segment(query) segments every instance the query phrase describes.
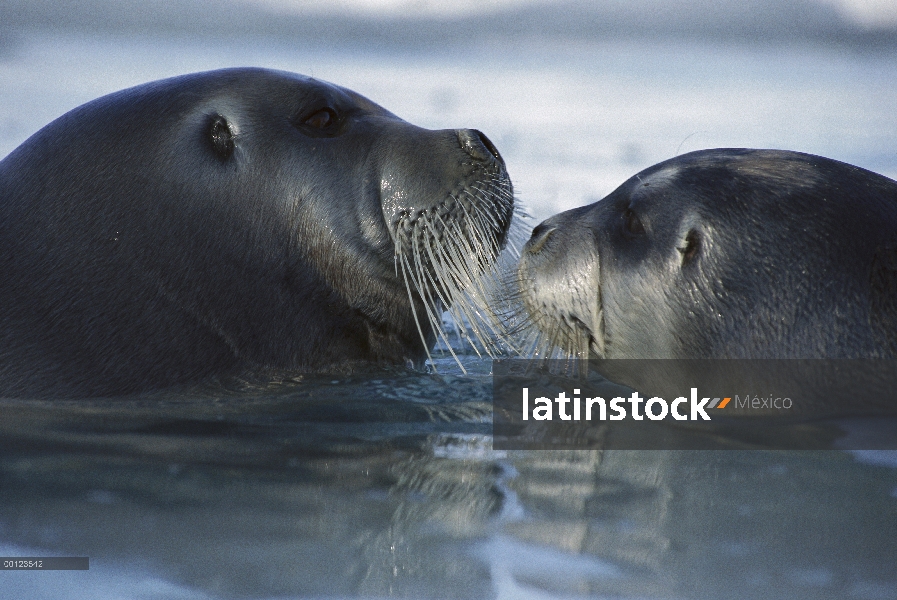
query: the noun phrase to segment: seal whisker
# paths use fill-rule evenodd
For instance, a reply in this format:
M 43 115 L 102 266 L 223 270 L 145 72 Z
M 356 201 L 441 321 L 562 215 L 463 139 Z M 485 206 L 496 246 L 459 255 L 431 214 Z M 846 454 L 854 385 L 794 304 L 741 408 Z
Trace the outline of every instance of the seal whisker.
M 445 283 L 448 279 L 443 275 L 434 276 L 429 269 L 425 269 L 421 268 L 431 285 L 426 287 L 433 287 L 443 306 L 449 306 L 451 298 L 444 297 Z M 440 318 L 437 323 L 437 316 L 434 311 L 430 312 L 432 324 L 437 333 L 442 339 L 449 352 L 464 373 L 466 374 L 466 370 L 456 355 L 449 342 Z M 429 235 L 426 238 L 425 248 L 430 257 L 430 265 L 442 267 L 442 265 L 434 259 L 431 246 L 429 242 Z M 417 256 L 419 252 L 417 237 L 414 238 L 414 251 Z M 417 264 L 421 264 L 418 257 Z M 429 222 L 424 223 L 429 227 Z
M 496 253 L 498 249 L 498 238 L 496 234 L 502 231 L 498 221 L 493 213 L 484 210 L 478 202 L 472 205 L 477 216 L 477 220 L 482 228 L 483 234 L 489 238 L 495 246 Z M 486 193 L 480 190 L 482 195 L 479 198 L 481 201 Z
M 465 236 L 461 235 L 460 227 L 456 222 L 449 226 L 438 215 L 437 218 L 445 229 L 454 229 L 457 236 L 449 239 L 446 245 L 449 251 L 450 261 L 455 267 L 455 271 L 459 278 L 459 283 L 463 284 L 469 291 L 470 286 L 484 293 L 485 289 L 481 287 L 487 277 L 477 277 L 473 275 L 478 271 L 479 265 L 473 266 L 470 263 L 470 256 L 476 256 L 476 249 L 470 246 L 469 241 Z M 463 249 L 457 246 L 459 243 L 464 245 Z
M 403 253 L 401 254 L 402 264 L 402 273 L 409 300 L 409 303 L 412 311 L 413 319 L 417 328 L 421 341 L 425 349 L 427 359 L 432 362 L 428 344 L 422 330 L 415 306 L 408 278 L 408 270 L 410 270 L 407 260 Z
M 415 284 L 422 299 L 431 327 L 435 333 L 443 339 L 462 371 L 466 373 L 466 371 L 451 349 L 441 322 L 441 315 L 437 316 L 439 305 L 438 301 L 433 299 L 430 290 L 431 286 L 425 285 L 424 277 L 431 278 L 429 270 L 424 267 L 420 258 L 420 252 L 418 242 L 419 235 L 412 238 L 412 252 L 417 268 L 417 274 L 415 280 Z M 439 293 L 438 286 L 435 293 Z
M 477 327 L 477 319 L 470 309 L 468 298 L 458 290 L 453 296 L 451 307 L 449 311 L 459 331 L 463 333 L 466 338 L 471 339 L 471 332 L 473 338 L 481 342 L 488 352 L 490 350 L 489 343 L 481 334 Z M 479 349 L 475 343 L 470 345 L 476 353 L 480 355 Z
M 441 204 L 424 211 L 404 213 L 396 228 L 397 249 L 407 248 L 407 253 L 400 258 L 408 285 L 414 287 L 424 306 L 427 318 L 437 336 L 449 349 L 459 366 L 460 360 L 453 350 L 440 315 L 444 312 L 453 320 L 459 340 L 466 339 L 475 353 L 479 355 L 481 349 L 490 356 L 496 356 L 508 348 L 516 351 L 516 341 L 510 338 L 505 316 L 512 313 L 510 308 L 502 309 L 502 303 L 509 305 L 503 294 L 503 265 L 507 263 L 506 256 L 518 255 L 522 232 L 518 222 L 523 213 L 515 203 L 510 183 L 503 171 L 484 172 L 485 178 L 468 182 Z M 483 165 L 471 163 L 472 168 L 479 170 Z M 512 228 L 516 232 L 512 235 L 507 235 Z M 509 255 L 502 251 L 509 246 Z
M 468 295 L 459 291 L 453 302 L 453 310 L 451 312 L 453 318 L 468 338 L 472 337 L 482 344 L 487 353 L 491 356 L 497 352 L 497 348 L 492 341 L 491 337 L 485 334 L 479 325 L 483 320 L 483 313 L 474 306 L 479 303 Z M 476 344 L 472 344 L 472 348 L 479 354 Z
M 476 296 L 471 297 L 472 301 L 476 297 L 472 305 L 472 307 L 479 317 L 483 317 L 477 309 L 477 305 L 485 305 L 483 301 L 491 296 L 483 286 L 487 278 L 470 278 L 469 282 L 473 285 L 465 290 L 469 295 L 475 292 Z M 468 256 L 476 256 L 474 251 L 470 246 L 466 237 L 458 235 L 455 240 L 460 240 L 460 244 L 464 245 L 466 252 L 457 252 L 461 256 L 462 264 L 469 274 L 473 269 L 470 264 Z M 491 356 L 492 352 L 488 349 L 492 346 L 486 341 L 486 337 L 482 333 L 477 322 L 472 322 L 471 326 L 477 337 L 487 348 Z M 494 332 L 501 333 L 501 325 L 497 323 L 487 323 Z M 458 231 L 458 225 L 453 223 L 454 228 Z
M 458 293 L 455 277 L 443 270 L 446 265 L 432 254 L 427 233 L 432 233 L 432 224 L 426 219 L 421 219 L 420 228 L 424 233 L 423 237 L 427 239 L 426 247 L 430 252 L 429 266 L 439 270 L 439 274 L 435 274 L 425 267 L 421 258 L 420 248 L 418 241 L 419 236 L 414 236 L 412 244 L 415 261 L 418 271 L 426 277 L 449 308 L 449 312 L 457 322 L 463 323 L 463 319 L 459 318 L 458 310 L 467 315 L 466 298 Z M 418 278 L 414 284 L 420 287 L 422 294 L 425 298 L 429 319 L 434 329 L 443 340 L 457 363 L 466 374 L 465 369 L 449 344 L 441 320 L 435 313 L 435 304 L 432 299 L 422 278 Z M 457 273 L 461 278 L 472 282 L 476 280 L 468 264 L 463 273 Z M 485 347 L 489 350 L 488 343 L 474 326 L 473 330 L 477 339 L 484 343 Z M 474 344 L 473 349 L 479 354 L 478 350 Z M 463 260 L 460 266 L 465 266 Z
M 459 201 L 458 203 L 465 216 L 467 224 L 473 227 L 474 241 L 476 241 L 478 246 L 487 245 L 492 253 L 497 256 L 499 252 L 498 244 L 494 242 L 494 236 L 488 236 L 485 231 L 485 226 L 481 227 L 477 220 L 472 218 L 466 208 L 464 203 Z M 477 257 L 478 263 L 486 259 L 482 252 L 478 252 L 474 255 Z M 477 203 L 471 203 L 476 213 L 481 213 Z M 482 241 L 490 237 L 493 239 L 493 243 L 488 245 Z M 482 268 L 487 269 L 489 265 L 483 264 Z M 467 193 L 468 197 L 471 194 Z
M 451 242 L 437 247 L 442 257 L 449 259 L 444 261 L 434 256 L 432 260 L 446 269 L 450 276 L 445 279 L 454 284 L 447 290 L 451 296 L 451 302 L 448 306 L 448 310 L 456 324 L 460 335 L 462 331 L 466 333 L 467 329 L 464 324 L 465 316 L 469 319 L 471 315 L 467 311 L 467 300 L 462 292 L 462 282 L 471 284 L 477 280 L 470 281 L 470 273 L 464 267 L 459 259 L 452 260 L 444 253 L 454 251 L 455 257 L 459 254 Z M 474 350 L 479 354 L 477 347 L 473 345 Z M 432 251 L 432 247 L 427 249 Z
M 488 220 L 491 225 L 491 230 L 496 231 L 501 231 L 501 228 L 494 214 L 488 213 L 477 203 L 473 203 L 472 205 L 475 211 L 479 216 Z M 471 194 L 468 192 L 466 193 L 479 200 L 483 200 L 489 193 L 475 186 L 473 187 L 480 193 L 476 195 Z M 483 223 L 484 227 L 487 224 Z

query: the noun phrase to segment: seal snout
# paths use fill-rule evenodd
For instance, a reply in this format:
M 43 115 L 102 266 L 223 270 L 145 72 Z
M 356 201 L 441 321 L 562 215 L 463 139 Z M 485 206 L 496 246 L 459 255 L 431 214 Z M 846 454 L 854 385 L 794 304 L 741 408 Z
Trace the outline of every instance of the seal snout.
M 605 336 L 598 250 L 597 245 L 585 243 L 575 244 L 579 240 L 587 241 L 594 238 L 591 229 L 576 219 L 584 209 L 575 209 L 549 218 L 535 227 L 521 254 L 516 273 L 518 297 L 525 315 L 524 325 L 520 329 L 519 347 L 530 348 L 533 356 L 573 358 L 588 358 L 591 354 L 605 356 Z
M 456 130 L 461 147 L 475 160 L 483 162 L 497 162 L 504 166 L 504 161 L 496 148 L 489 138 L 479 130 L 473 129 Z

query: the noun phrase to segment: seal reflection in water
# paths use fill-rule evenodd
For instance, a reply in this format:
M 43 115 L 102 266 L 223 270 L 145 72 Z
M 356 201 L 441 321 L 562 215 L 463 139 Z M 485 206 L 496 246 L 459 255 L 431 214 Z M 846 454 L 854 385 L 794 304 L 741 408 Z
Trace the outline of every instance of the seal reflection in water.
M 358 362 L 406 363 L 423 359 L 439 333 L 443 308 L 468 318 L 479 336 L 476 314 L 483 314 L 489 275 L 506 240 L 514 209 L 512 186 L 501 156 L 485 135 L 475 130 L 427 130 L 413 126 L 352 91 L 295 74 L 257 69 L 230 69 L 171 78 L 115 93 L 77 108 L 39 131 L 0 163 L 0 395 L 75 396 L 117 394 L 198 381 L 210 376 L 292 370 L 327 370 Z
M 897 182 L 857 167 L 821 157 L 787 151 L 722 149 L 689 153 L 643 170 L 599 202 L 556 215 L 537 226 L 523 250 L 517 273 L 530 353 L 541 356 L 619 358 L 852 358 L 897 356 Z

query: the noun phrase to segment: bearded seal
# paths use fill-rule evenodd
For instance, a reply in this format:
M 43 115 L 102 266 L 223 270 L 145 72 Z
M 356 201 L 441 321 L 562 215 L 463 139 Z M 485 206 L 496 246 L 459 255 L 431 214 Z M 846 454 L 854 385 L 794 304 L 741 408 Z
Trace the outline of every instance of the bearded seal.
M 789 151 L 741 149 L 716 149 L 688 153 L 640 171 L 601 201 L 553 216 L 536 227 L 522 252 L 516 276 L 532 355 L 607 359 L 806 358 L 892 358 L 897 356 L 897 181 L 832 159 Z
M 413 126 L 353 91 L 295 74 L 248 67 L 192 74 L 145 84 L 93 100 L 44 127 L 0 162 L 0 394 L 8 396 L 96 396 L 137 392 L 233 374 L 334 369 L 359 362 L 398 363 L 423 359 L 439 333 L 443 308 L 473 314 L 482 282 L 505 243 L 515 209 L 512 186 L 502 157 L 484 133 L 469 129 L 432 131 Z

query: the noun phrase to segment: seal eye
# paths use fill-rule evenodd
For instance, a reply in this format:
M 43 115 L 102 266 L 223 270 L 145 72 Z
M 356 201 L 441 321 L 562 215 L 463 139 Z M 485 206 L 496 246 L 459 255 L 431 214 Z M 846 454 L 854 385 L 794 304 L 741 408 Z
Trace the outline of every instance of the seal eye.
M 624 226 L 627 232 L 635 235 L 644 234 L 645 232 L 644 226 L 633 210 L 627 209 L 624 213 Z
M 234 150 L 234 145 L 233 134 L 225 118 L 216 114 L 210 120 L 208 127 L 208 138 L 214 152 L 220 160 L 225 161 L 229 159 L 232 155 Z
M 690 230 L 685 239 L 686 244 L 684 248 L 678 248 L 678 249 L 682 255 L 683 266 L 691 262 L 699 252 L 701 244 L 700 236 L 696 230 Z
M 340 118 L 336 111 L 329 107 L 324 107 L 316 110 L 304 117 L 300 117 L 294 122 L 294 126 L 304 134 L 310 137 L 336 137 L 340 132 Z
M 336 114 L 331 108 L 325 108 L 315 112 L 304 120 L 305 125 L 312 128 L 322 130 L 329 128 L 336 122 Z

